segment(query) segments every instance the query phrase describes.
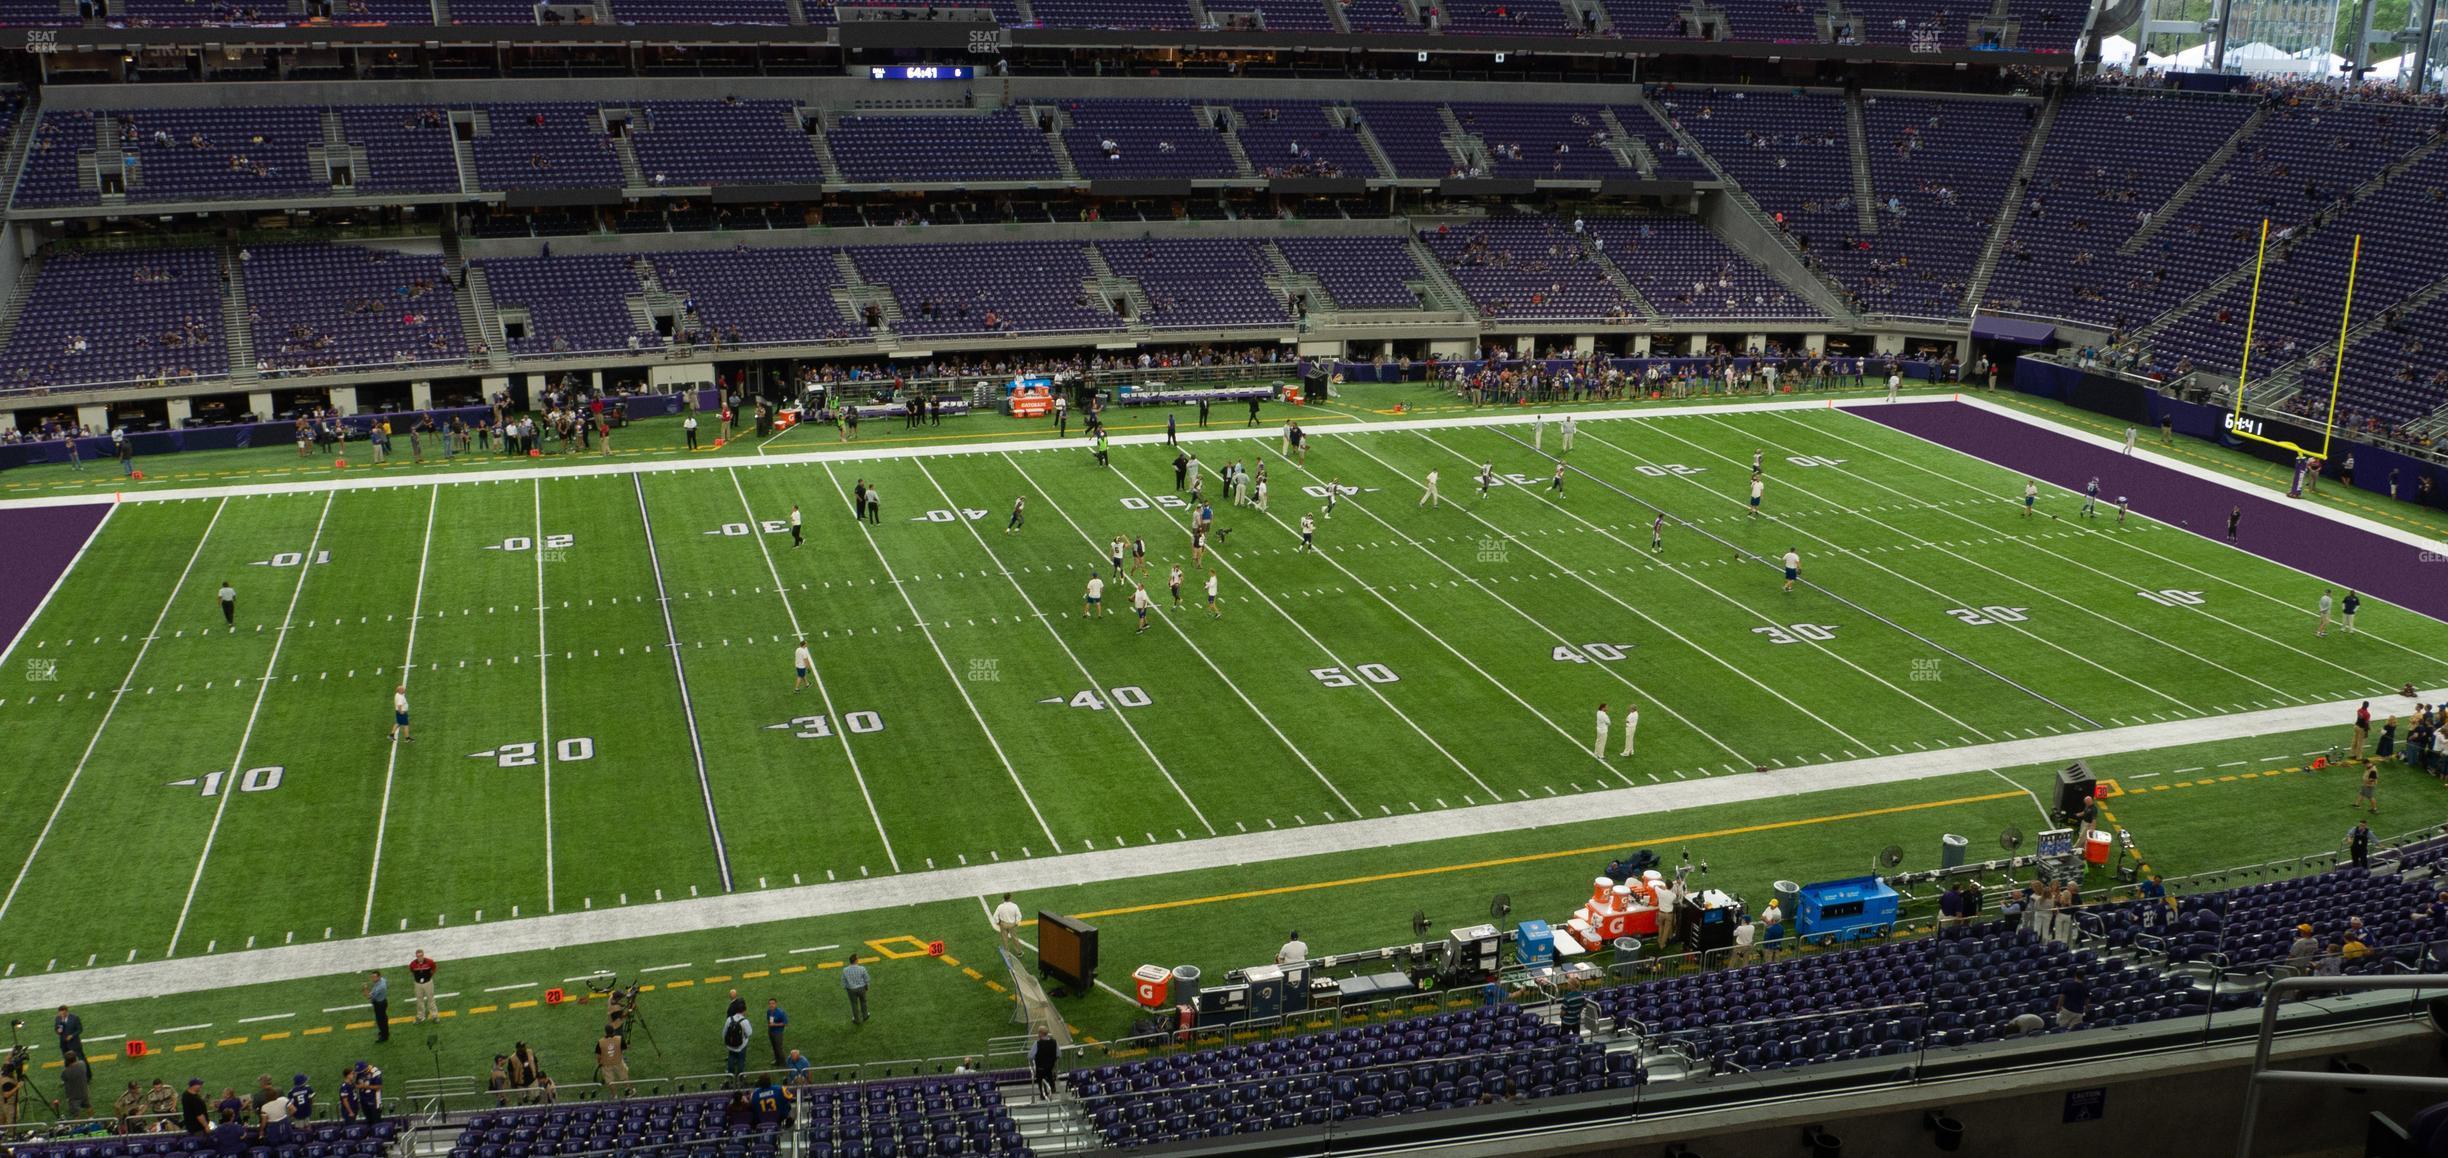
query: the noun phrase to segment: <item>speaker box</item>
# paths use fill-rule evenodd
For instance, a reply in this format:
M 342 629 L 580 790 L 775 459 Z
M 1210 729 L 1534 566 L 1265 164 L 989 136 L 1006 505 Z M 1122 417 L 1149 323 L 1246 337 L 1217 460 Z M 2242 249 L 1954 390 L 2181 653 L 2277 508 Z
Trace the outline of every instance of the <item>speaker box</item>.
M 2062 816 L 2070 816 L 2081 812 L 2095 791 L 2096 780 L 2084 761 L 2077 761 L 2060 771 L 2058 778 L 2056 812 Z

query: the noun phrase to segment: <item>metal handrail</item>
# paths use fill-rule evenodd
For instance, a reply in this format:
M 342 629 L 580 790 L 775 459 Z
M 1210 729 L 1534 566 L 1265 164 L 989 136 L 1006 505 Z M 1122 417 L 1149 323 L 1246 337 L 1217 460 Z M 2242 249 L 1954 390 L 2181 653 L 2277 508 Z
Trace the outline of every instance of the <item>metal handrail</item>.
M 2448 989 L 2448 974 L 2417 974 L 2400 976 L 2286 977 L 2272 982 L 2264 997 L 2261 1021 L 2241 1115 L 2237 1158 L 2251 1158 L 2263 1085 L 2270 1083 L 2320 1086 L 2377 1088 L 2430 1093 L 2448 1092 L 2448 1077 L 2338 1073 L 2268 1069 L 2283 994 L 2290 992 L 2333 992 Z

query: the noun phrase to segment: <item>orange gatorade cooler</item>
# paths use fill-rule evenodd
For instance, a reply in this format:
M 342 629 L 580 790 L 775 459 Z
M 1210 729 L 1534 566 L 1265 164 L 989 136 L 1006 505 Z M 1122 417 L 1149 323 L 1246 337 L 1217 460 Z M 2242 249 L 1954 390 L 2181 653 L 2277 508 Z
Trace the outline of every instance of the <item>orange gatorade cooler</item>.
M 1591 897 L 1592 902 L 1602 904 L 1606 902 L 1610 893 L 1615 886 L 1612 878 L 1601 876 L 1594 879 Z
M 2084 859 L 2091 865 L 2104 865 L 2109 862 L 2113 845 L 2113 837 L 2106 831 L 2094 830 L 2089 834 L 2084 851 Z
M 1171 971 L 1160 965 L 1149 964 L 1138 967 L 1133 974 L 1136 1001 L 1144 1007 L 1151 1009 L 1160 1008 L 1168 1004 L 1172 975 Z

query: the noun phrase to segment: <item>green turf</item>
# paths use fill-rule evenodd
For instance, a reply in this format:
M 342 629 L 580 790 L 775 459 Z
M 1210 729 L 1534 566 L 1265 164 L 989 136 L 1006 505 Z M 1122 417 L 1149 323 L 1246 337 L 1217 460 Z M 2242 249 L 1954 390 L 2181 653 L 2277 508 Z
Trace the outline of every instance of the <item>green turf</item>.
M 1306 468 L 1280 460 L 1274 436 L 1201 444 L 1202 463 L 1273 458 L 1271 512 L 1218 506 L 1221 621 L 1163 596 L 1147 635 L 1131 632 L 1126 584 L 1109 588 L 1105 618 L 1083 621 L 1079 593 L 1116 533 L 1149 539 L 1155 579 L 1187 553 L 1166 450 L 1127 446 L 1101 469 L 1079 447 L 948 457 L 439 485 L 130 506 L 113 520 L 23 647 L 58 661 L 57 679 L 2 705 L 29 759 L 0 792 L 0 867 L 26 874 L 1 922 L 13 963 L 106 963 L 687 897 L 748 889 L 1265 830 L 2353 697 L 2448 676 L 2448 626 L 2367 602 L 2361 634 L 2315 639 L 2299 574 L 2149 521 L 2084 520 L 2064 497 L 2023 518 L 2017 477 L 1834 411 L 1586 422 L 1561 499 L 1514 427 L 1319 436 Z M 1637 758 L 1590 755 L 1591 708 L 1643 706 Z M 393 749 L 382 739 L 412 628 L 418 742 Z M 1353 489 L 1304 554 L 1291 528 L 1329 483 Z M 1755 448 L 1767 451 L 1769 518 L 1748 517 L 1744 479 Z M 882 488 L 881 525 L 850 521 L 845 494 L 862 478 Z M 791 690 L 791 639 L 806 634 L 822 686 Z M 210 591 L 226 575 L 241 591 L 238 630 L 219 629 Z M 1808 584 L 1785 594 L 1770 560 L 1794 545 Z M 171 609 L 116 707 L 112 697 L 166 598 Z M 1441 471 L 1444 506 L 1421 509 L 1417 477 Z M 775 531 L 795 502 L 808 520 L 805 547 Z M 1482 497 L 1469 481 L 1483 461 L 1512 477 Z M 1025 531 L 1002 529 L 1018 494 L 1033 500 Z M 116 861 L 109 890 L 83 885 L 101 857 Z M 1662 554 L 1647 549 L 1656 510 L 1670 518 Z M 2198 605 L 2137 594 L 2198 591 Z

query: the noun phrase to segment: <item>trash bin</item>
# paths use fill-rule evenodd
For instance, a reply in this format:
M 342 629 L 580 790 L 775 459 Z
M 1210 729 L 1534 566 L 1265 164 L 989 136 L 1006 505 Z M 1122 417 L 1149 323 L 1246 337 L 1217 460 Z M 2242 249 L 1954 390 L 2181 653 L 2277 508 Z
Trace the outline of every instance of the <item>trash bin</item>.
M 1799 884 L 1789 880 L 1779 880 L 1772 883 L 1774 897 L 1789 924 L 1796 919 L 1799 912 Z
M 1179 1005 L 1193 1005 L 1200 991 L 1201 969 L 1194 965 L 1183 965 L 1172 969 L 1172 1000 Z
M 1626 967 L 1637 963 L 1640 953 L 1641 942 L 1636 937 L 1618 937 L 1611 943 L 1614 953 L 1613 964 L 1618 967 Z
M 1942 869 L 1954 869 L 1962 866 L 1966 861 L 1968 849 L 1968 839 L 1960 834 L 1942 834 L 1941 863 Z

